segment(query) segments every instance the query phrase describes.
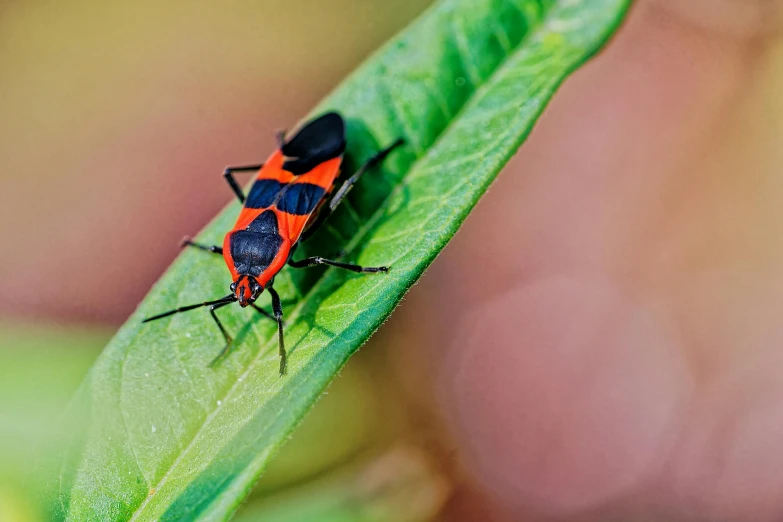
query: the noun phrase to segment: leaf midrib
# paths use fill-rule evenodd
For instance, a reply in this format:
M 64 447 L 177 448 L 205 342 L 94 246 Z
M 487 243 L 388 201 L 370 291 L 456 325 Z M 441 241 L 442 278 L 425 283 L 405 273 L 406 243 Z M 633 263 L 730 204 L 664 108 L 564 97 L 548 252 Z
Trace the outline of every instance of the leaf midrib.
M 234 379 L 233 384 L 217 402 L 216 406 L 207 416 L 188 443 L 172 463 L 153 489 L 157 493 L 164 486 L 172 472 L 190 451 L 204 430 L 218 414 L 238 387 L 246 378 L 267 351 L 271 349 L 277 340 L 276 336 L 266 343 L 249 363 L 241 375 Z M 531 38 L 541 30 L 541 23 L 536 28 L 527 32 L 515 46 L 511 46 L 508 50 L 504 47 L 505 54 L 487 77 L 474 86 L 474 90 L 458 110 L 448 120 L 446 124 L 426 150 L 433 149 L 465 110 L 470 108 L 472 100 L 478 97 L 493 77 L 497 75 L 511 57 Z M 367 234 L 372 230 L 387 208 L 388 201 L 404 187 L 406 181 L 410 181 L 407 173 L 426 157 L 426 153 L 419 156 L 408 166 L 406 174 L 399 180 L 398 184 L 384 199 L 369 219 L 365 220 L 346 248 L 348 252 L 352 251 Z M 308 302 L 309 295 L 317 292 L 327 279 L 327 274 L 336 269 L 330 267 L 302 297 L 290 315 L 288 321 L 292 324 L 300 317 L 302 307 Z M 147 495 L 134 511 L 128 522 L 136 522 L 155 495 Z M 408 130 L 401 115 L 395 110 L 396 119 L 404 130 Z M 544 20 L 551 6 L 544 3 L 540 17 Z M 462 62 L 467 63 L 461 49 L 458 54 Z M 421 14 L 422 18 L 429 14 L 428 10 Z M 452 26 L 452 32 L 456 37 L 456 27 Z M 409 137 L 405 135 L 406 141 L 410 141 Z M 392 277 L 392 273 L 383 277 Z

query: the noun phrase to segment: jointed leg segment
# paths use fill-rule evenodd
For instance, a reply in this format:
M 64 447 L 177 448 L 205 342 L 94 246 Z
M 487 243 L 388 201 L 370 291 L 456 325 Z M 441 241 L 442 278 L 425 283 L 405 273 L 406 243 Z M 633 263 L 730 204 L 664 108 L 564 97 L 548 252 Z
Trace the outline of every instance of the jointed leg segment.
M 313 256 L 297 261 L 289 260 L 288 264 L 295 268 L 302 268 L 321 265 L 328 265 L 352 271 L 358 273 L 367 273 L 388 272 L 389 268 L 385 266 L 375 267 L 363 267 L 359 265 L 330 260 L 317 256 Z
M 344 198 L 353 186 L 366 171 L 378 165 L 396 148 L 400 146 L 404 143 L 404 139 L 400 138 L 387 148 L 381 150 L 363 164 L 351 177 L 346 180 L 331 199 L 328 206 L 330 210 L 334 210 Z
M 213 366 L 217 362 L 223 358 L 227 354 L 229 349 L 233 342 L 233 338 L 229 335 L 215 313 L 216 310 L 232 302 L 227 302 L 210 306 L 210 314 L 220 330 L 226 343 L 220 353 L 210 362 L 209 366 Z
M 222 247 L 205 245 L 193 242 L 190 237 L 185 236 L 181 243 L 181 247 L 191 246 L 208 252 L 217 254 L 222 255 L 223 252 Z
M 270 286 L 268 290 L 272 299 L 273 313 L 278 325 L 278 333 L 279 349 L 280 363 L 279 372 L 281 376 L 286 374 L 287 370 L 287 356 L 284 343 L 283 324 L 283 313 L 280 298 L 277 292 Z
M 245 195 L 233 175 L 235 172 L 252 171 L 256 171 L 263 167 L 263 164 L 258 164 L 256 165 L 250 165 L 230 167 L 226 168 L 223 175 L 230 187 L 241 203 L 245 203 Z

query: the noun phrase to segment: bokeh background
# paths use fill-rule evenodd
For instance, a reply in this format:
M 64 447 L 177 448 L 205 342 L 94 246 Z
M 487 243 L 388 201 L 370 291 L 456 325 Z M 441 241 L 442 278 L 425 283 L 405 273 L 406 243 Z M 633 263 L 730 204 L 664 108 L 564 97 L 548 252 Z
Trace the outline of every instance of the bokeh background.
M 627 23 L 603 54 L 573 76 L 558 93 L 532 135 L 455 239 L 375 339 L 356 356 L 279 457 L 238 520 L 318 520 L 342 505 L 361 505 L 363 520 L 702 520 L 779 520 L 783 513 L 783 480 L 777 477 L 783 458 L 782 354 L 783 268 L 783 51 L 781 2 L 774 0 L 638 0 Z M 34 521 L 39 516 L 22 480 L 34 455 L 58 448 L 37 446 L 107 339 L 177 254 L 180 237 L 197 232 L 232 197 L 220 175 L 224 166 L 260 162 L 274 146 L 274 130 L 291 126 L 375 48 L 427 7 L 428 0 L 301 0 L 296 2 L 10 1 L 0 7 L 0 520 Z

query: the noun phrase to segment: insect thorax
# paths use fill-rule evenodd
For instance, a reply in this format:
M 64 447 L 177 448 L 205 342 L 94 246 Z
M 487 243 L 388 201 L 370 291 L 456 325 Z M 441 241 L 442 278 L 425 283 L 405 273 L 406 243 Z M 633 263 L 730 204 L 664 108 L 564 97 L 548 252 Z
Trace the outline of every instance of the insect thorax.
M 237 275 L 250 275 L 257 277 L 270 266 L 279 252 L 284 240 L 279 233 L 277 217 L 272 210 L 266 210 L 253 220 L 246 229 L 231 232 L 229 242 L 231 257 L 233 261 Z

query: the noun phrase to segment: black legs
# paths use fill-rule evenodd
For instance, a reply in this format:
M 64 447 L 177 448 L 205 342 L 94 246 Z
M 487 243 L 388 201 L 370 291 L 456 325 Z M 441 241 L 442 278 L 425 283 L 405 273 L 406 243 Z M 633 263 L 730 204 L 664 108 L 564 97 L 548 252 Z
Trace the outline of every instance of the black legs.
M 352 271 L 358 273 L 367 273 L 388 272 L 389 268 L 385 266 L 377 267 L 363 267 L 359 265 L 339 262 L 316 256 L 296 261 L 289 260 L 288 264 L 295 268 L 302 268 L 321 265 L 328 265 Z
M 251 303 L 251 305 L 257 312 L 266 317 L 272 320 L 276 320 L 275 316 L 266 311 L 253 303 Z
M 181 307 L 144 319 L 142 323 L 149 322 L 176 314 L 208 306 L 210 314 L 221 333 L 225 341 L 225 345 L 219 354 L 210 362 L 209 366 L 212 366 L 223 358 L 228 352 L 233 342 L 233 339 L 222 324 L 215 312 L 221 308 L 236 301 L 236 296 L 232 293 L 220 299 Z M 269 287 L 268 290 L 272 298 L 272 302 L 274 314 L 271 314 L 253 303 L 250 304 L 257 312 L 266 317 L 276 321 L 278 326 L 279 346 L 279 350 L 281 358 L 280 368 L 281 376 L 286 372 L 286 355 L 283 338 L 283 324 L 282 319 L 283 315 L 282 308 L 279 296 L 273 288 Z
M 366 171 L 378 165 L 396 148 L 400 146 L 404 143 L 403 139 L 399 138 L 390 146 L 378 152 L 361 166 L 352 176 L 345 181 L 329 202 L 328 207 L 330 210 L 334 210 L 344 198 L 353 186 Z
M 211 367 L 224 358 L 230 349 L 234 339 L 229 335 L 215 313 L 215 310 L 230 303 L 224 303 L 222 304 L 214 305 L 210 307 L 210 314 L 216 323 L 222 334 L 226 343 L 224 347 L 218 355 L 210 362 L 209 366 Z M 277 320 L 275 317 L 253 303 L 250 305 L 260 314 L 273 320 Z
M 215 313 L 215 310 L 230 303 L 222 303 L 224 304 L 214 305 L 210 307 L 210 314 L 220 330 L 224 338 L 226 344 L 218 355 L 210 362 L 209 366 L 213 366 L 217 362 L 220 360 L 227 354 L 230 347 L 233 342 L 233 338 L 229 335 Z
M 147 318 L 141 322 L 144 323 L 152 321 L 173 315 L 177 313 L 189 311 L 201 307 L 215 305 L 223 306 L 224 305 L 236 301 L 236 296 L 232 293 L 220 299 L 182 307 Z
M 283 328 L 283 313 L 280 298 L 277 292 L 270 286 L 268 290 L 272 299 L 273 315 L 267 312 L 253 303 L 250 304 L 256 311 L 265 316 L 276 321 L 278 329 L 278 338 L 280 361 L 279 371 L 281 376 L 285 374 L 287 369 L 287 357 L 284 343 Z M 220 322 L 215 313 L 215 310 L 229 303 L 224 303 L 210 307 L 210 313 L 218 326 L 226 342 L 225 346 L 209 366 L 214 366 L 214 364 L 223 359 L 230 349 L 233 340 Z
M 243 192 L 233 175 L 235 172 L 252 171 L 256 171 L 263 167 L 263 164 L 259 164 L 255 165 L 250 165 L 230 167 L 226 168 L 223 175 L 230 187 L 241 203 L 244 203 L 245 197 Z M 217 246 L 210 246 L 194 243 L 189 237 L 185 237 L 182 242 L 181 247 L 190 246 L 213 253 L 222 254 L 222 248 Z
M 283 313 L 280 298 L 274 288 L 270 287 L 268 290 L 272 299 L 272 304 L 274 316 L 278 326 L 278 338 L 280 362 L 279 372 L 281 376 L 286 374 L 287 368 L 287 356 L 284 343 L 283 324 L 282 317 L 283 319 Z
M 222 247 L 216 246 L 211 246 L 200 244 L 193 242 L 190 238 L 186 236 L 181 243 L 181 247 L 191 246 L 208 252 L 217 254 L 222 255 L 223 252 Z
M 259 164 L 255 165 L 251 165 L 231 167 L 226 168 L 223 175 L 230 187 L 241 203 L 244 203 L 245 197 L 243 192 L 233 175 L 235 172 L 252 171 L 256 171 L 263 167 L 263 164 Z

